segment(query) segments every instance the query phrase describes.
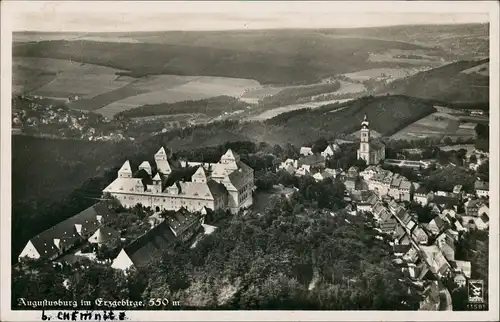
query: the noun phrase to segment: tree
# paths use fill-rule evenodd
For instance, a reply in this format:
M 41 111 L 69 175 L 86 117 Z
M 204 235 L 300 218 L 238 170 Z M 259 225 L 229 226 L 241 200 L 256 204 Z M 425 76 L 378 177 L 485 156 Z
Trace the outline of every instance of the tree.
M 312 146 L 312 152 L 316 154 L 324 151 L 328 145 L 328 141 L 323 137 L 322 137 L 317 140 L 316 140 Z
M 478 123 L 475 128 L 475 130 L 477 137 L 481 139 L 485 139 L 489 138 L 489 125 L 487 125 L 482 123 Z

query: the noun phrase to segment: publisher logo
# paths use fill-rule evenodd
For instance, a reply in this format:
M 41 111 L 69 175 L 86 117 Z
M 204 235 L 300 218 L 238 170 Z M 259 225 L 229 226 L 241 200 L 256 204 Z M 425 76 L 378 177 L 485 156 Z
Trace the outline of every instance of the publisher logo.
M 469 303 L 484 303 L 484 284 L 483 280 L 469 280 L 468 283 L 468 299 Z

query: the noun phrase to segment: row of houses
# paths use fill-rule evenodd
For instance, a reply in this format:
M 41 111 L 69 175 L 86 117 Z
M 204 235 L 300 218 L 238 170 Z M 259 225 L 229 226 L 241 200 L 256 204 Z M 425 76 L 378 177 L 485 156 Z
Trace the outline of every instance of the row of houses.
M 76 215 L 41 233 L 29 240 L 19 256 L 19 260 L 26 258 L 37 260 L 41 259 L 55 261 L 67 261 L 72 255 L 79 254 L 86 257 L 80 250 L 89 244 L 98 248 L 116 241 L 122 246 L 118 256 L 112 260 L 112 267 L 123 270 L 144 267 L 162 250 L 168 248 L 170 244 L 178 240 L 187 241 L 197 232 L 204 221 L 204 217 L 211 209 L 205 209 L 198 213 L 193 213 L 184 208 L 174 212 L 156 213 L 147 218 L 149 225 L 140 236 L 131 240 L 113 226 L 113 222 L 120 220 L 120 213 L 116 213 L 106 202 L 100 202 L 88 208 Z
M 336 143 L 332 143 L 334 144 L 328 144 L 326 148 L 318 154 L 325 158 L 329 158 L 333 156 L 341 150 L 339 145 Z M 304 157 L 310 156 L 314 155 L 313 149 L 312 147 L 302 146 L 300 149 L 299 154 Z
M 431 303 L 435 303 L 428 297 L 436 292 L 430 292 L 429 281 L 439 280 L 445 276 L 451 275 L 457 285 L 464 286 L 471 275 L 471 262 L 455 259 L 456 245 L 460 237 L 460 233 L 472 229 L 488 229 L 488 208 L 486 204 L 482 204 L 481 210 L 475 210 L 475 223 L 469 223 L 470 216 L 457 214 L 455 209 L 445 204 L 432 204 L 436 216 L 428 223 L 419 222 L 417 216 L 406 209 L 405 204 L 388 196 L 380 197 L 373 191 L 351 191 L 351 199 L 357 210 L 372 213 L 378 225 L 377 231 L 390 236 L 395 256 L 395 262 L 408 277 L 419 285 L 429 285 L 426 289 L 427 298 L 421 306 L 432 307 Z
M 387 195 L 397 200 L 405 201 L 409 201 L 413 200 L 413 194 L 415 190 L 415 184 L 410 181 L 405 177 L 387 170 L 385 170 L 378 166 L 370 166 L 358 174 L 367 183 L 368 189 L 373 191 L 380 197 Z

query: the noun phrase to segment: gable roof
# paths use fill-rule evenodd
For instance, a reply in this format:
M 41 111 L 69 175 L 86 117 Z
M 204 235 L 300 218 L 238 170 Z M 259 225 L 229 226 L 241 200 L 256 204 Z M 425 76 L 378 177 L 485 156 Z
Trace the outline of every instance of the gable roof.
M 166 220 L 176 236 L 182 235 L 185 231 L 195 224 L 200 218 L 198 214 L 192 213 L 188 211 L 184 208 L 180 208 L 180 209 L 167 217 Z
M 209 180 L 207 183 L 209 189 L 214 199 L 214 200 L 222 196 L 227 195 L 227 193 L 228 193 L 226 188 L 224 185 L 213 180 Z
M 444 220 L 443 220 L 438 216 L 437 216 L 433 218 L 430 223 L 434 222 L 436 226 L 440 229 L 443 227 L 444 227 L 445 224 Z
M 170 244 L 174 242 L 176 238 L 165 220 L 144 234 L 139 237 L 124 248 L 124 250 L 133 263 L 135 267 L 145 267 L 159 252 L 168 248 Z
M 309 165 L 314 165 L 318 163 L 324 163 L 325 161 L 325 157 L 321 155 L 307 155 L 309 156 L 304 156 L 298 159 L 298 165 L 300 166 L 304 164 Z
M 166 152 L 163 146 L 162 146 L 155 155 L 156 156 L 167 156 Z
M 99 244 L 108 242 L 109 241 L 120 237 L 120 233 L 114 229 L 107 226 L 103 226 L 99 228 L 96 231 L 88 240 L 91 243 L 99 243 Z
M 94 205 L 48 229 L 34 237 L 30 241 L 39 253 L 41 258 L 50 258 L 58 254 L 59 250 L 54 243 L 54 239 L 60 239 L 61 245 L 70 246 L 82 238 L 81 236 L 87 237 L 93 234 L 102 224 L 97 219 L 97 215 L 101 216 L 101 222 L 105 222 L 108 217 L 114 215 L 104 203 L 99 203 Z

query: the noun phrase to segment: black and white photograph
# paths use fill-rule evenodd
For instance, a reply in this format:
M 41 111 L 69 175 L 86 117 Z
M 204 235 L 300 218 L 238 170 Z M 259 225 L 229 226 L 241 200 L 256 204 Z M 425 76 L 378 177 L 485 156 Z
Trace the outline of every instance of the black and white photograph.
M 464 320 L 498 320 L 498 108 L 498 3 L 494 1 L 385 1 L 202 1 L 151 1 L 3 1 L 2 8 L 1 203 L 2 272 L 2 321 L 316 320 Z

